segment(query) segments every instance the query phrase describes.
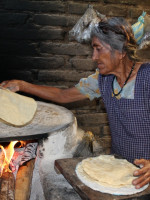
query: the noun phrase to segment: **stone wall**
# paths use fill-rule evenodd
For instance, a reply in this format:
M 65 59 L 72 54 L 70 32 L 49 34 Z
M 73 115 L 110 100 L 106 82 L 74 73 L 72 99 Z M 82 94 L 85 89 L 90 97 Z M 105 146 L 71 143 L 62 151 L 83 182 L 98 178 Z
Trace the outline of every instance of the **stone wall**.
M 107 15 L 108 17 L 115 16 L 119 16 L 127 18 L 132 23 L 136 22 L 137 18 L 141 15 L 143 10 L 150 14 L 150 1 L 148 0 L 141 1 L 141 0 L 81 0 L 72 0 L 74 1 L 66 0 L 55 1 L 47 0 L 0 0 L 0 57 L 0 81 L 7 79 L 21 79 L 38 84 L 42 84 L 67 88 L 73 86 L 78 82 L 81 77 L 86 77 L 94 72 L 95 66 L 91 59 L 92 50 L 90 46 L 86 44 L 81 44 L 74 41 L 69 41 L 68 34 L 77 21 L 84 13 L 88 7 L 89 4 L 101 13 Z M 79 127 L 83 128 L 85 130 L 91 130 L 95 135 L 100 136 L 103 147 L 109 147 L 110 136 L 107 115 L 101 99 L 97 99 L 91 102 L 89 100 L 67 104 L 63 105 L 74 112 L 77 118 Z

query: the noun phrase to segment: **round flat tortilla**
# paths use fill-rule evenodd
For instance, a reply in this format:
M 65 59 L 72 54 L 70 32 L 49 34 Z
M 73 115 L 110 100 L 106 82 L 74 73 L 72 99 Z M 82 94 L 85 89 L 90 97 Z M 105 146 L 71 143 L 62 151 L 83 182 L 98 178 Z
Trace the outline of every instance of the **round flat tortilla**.
M 113 156 L 109 155 L 102 155 L 97 157 L 84 159 L 84 160 L 77 165 L 76 169 L 76 173 L 79 178 L 84 184 L 93 189 L 101 192 L 119 195 L 128 195 L 137 193 L 142 191 L 148 187 L 148 185 L 147 185 L 140 189 L 135 189 L 135 186 L 132 185 L 132 182 L 136 177 L 133 176 L 133 172 L 138 169 L 138 168 L 124 159 L 117 159 Z
M 32 120 L 37 108 L 37 104 L 35 100 L 29 97 L 24 96 L 10 91 L 11 90 L 4 89 L 0 89 L 0 119 L 4 120 L 7 123 L 16 126 L 21 126 L 25 125 L 31 121 Z

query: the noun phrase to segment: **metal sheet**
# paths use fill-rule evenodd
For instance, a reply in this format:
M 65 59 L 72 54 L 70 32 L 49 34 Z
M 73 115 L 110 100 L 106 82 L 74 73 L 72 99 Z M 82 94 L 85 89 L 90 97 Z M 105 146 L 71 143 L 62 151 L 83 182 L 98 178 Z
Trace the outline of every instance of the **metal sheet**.
M 30 123 L 22 127 L 17 127 L 10 125 L 9 125 L 2 121 L 0 121 L 0 142 L 10 141 L 19 140 L 42 139 L 40 138 L 46 137 L 52 133 L 52 132 L 57 131 L 63 129 L 68 126 L 74 122 L 75 118 L 72 112 L 61 106 L 58 106 L 53 104 L 41 102 L 37 101 L 37 105 L 38 103 L 37 110 L 33 119 Z

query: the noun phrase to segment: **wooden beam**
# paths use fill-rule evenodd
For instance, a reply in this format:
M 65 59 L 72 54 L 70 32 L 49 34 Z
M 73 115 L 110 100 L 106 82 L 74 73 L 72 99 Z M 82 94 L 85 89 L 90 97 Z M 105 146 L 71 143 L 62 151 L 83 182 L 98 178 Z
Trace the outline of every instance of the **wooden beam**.
M 15 199 L 14 195 L 15 191 L 14 193 L 15 189 L 15 180 L 14 176 L 12 172 L 5 172 L 5 174 L 4 172 L 0 178 L 0 200 L 13 200 Z
M 25 163 L 25 165 L 21 166 L 18 171 L 16 178 L 15 193 L 15 200 L 29 200 L 31 189 L 32 178 L 33 172 L 34 167 L 35 159 L 33 159 Z

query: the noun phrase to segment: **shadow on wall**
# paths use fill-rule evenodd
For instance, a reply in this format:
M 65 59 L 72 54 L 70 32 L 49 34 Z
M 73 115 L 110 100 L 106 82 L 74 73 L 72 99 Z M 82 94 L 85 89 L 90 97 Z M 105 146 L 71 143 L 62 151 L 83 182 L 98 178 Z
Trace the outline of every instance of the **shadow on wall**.
M 65 2 L 55 1 L 31 1 L 25 0 L 21 1 L 13 0 L 2 0 L 0 3 L 0 24 L 1 28 L 0 35 L 0 62 L 1 66 L 0 73 L 0 81 L 7 79 L 22 79 L 27 81 L 45 84 L 58 85 L 62 86 L 62 83 L 67 86 L 71 86 L 78 82 L 81 75 L 86 76 L 90 74 L 94 71 L 94 65 L 89 58 L 90 67 L 83 69 L 83 63 L 91 53 L 91 48 L 76 42 L 70 42 L 68 38 L 68 33 L 75 24 L 81 15 L 84 13 L 88 6 L 88 4 L 84 4 L 79 13 L 74 14 L 70 12 L 69 17 L 66 11 L 67 7 Z M 85 70 L 87 74 L 79 74 Z M 81 59 L 81 64 L 75 61 Z M 63 74 L 58 72 L 62 69 Z M 71 72 L 71 76 L 66 75 Z M 73 59 L 77 56 L 76 60 Z M 72 77 L 75 72 L 76 74 Z

